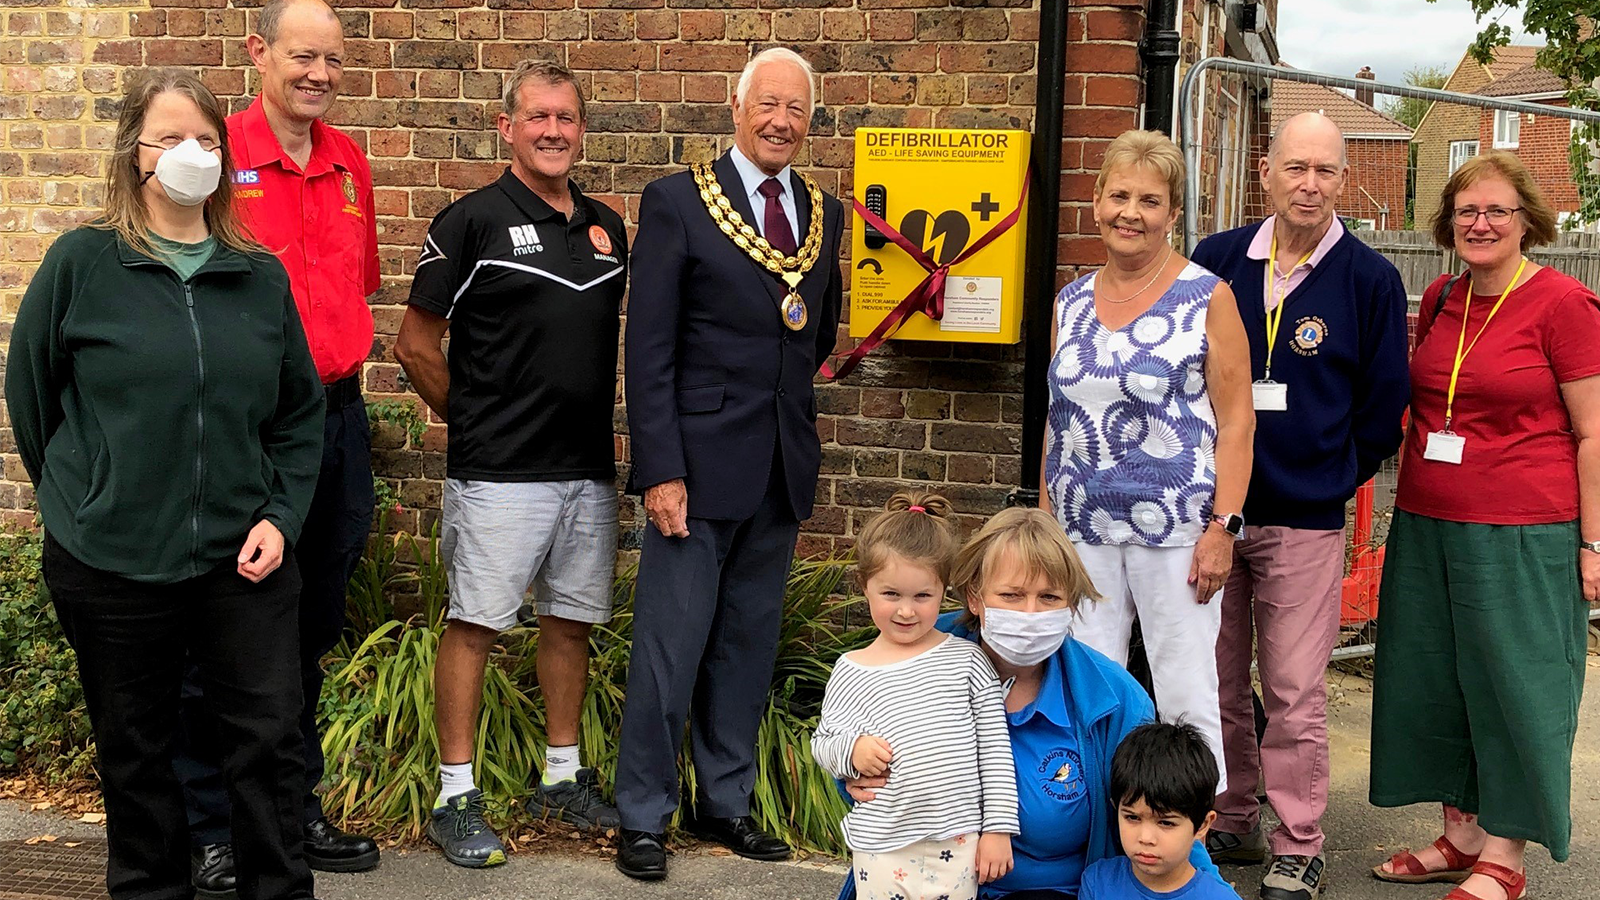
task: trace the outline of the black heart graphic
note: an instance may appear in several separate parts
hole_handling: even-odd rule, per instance
[[[947,210],[934,217],[926,210],[911,210],[902,219],[899,230],[902,235],[922,249],[939,265],[948,265],[964,250],[970,238],[970,226],[966,216],[959,212]]]

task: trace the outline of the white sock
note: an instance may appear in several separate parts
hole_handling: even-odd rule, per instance
[[[561,782],[574,780],[580,767],[580,758],[578,744],[566,746],[549,746],[546,752],[546,766],[541,780],[546,784],[551,785]]]
[[[441,782],[441,791],[434,805],[435,810],[446,806],[449,798],[476,789],[472,769],[472,764],[469,762],[460,764],[445,764],[440,766]]]

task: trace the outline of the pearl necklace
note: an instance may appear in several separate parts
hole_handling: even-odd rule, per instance
[[[1099,298],[1108,303],[1117,304],[1127,303],[1146,291],[1154,284],[1164,270],[1172,254],[1173,250],[1170,243],[1161,264],[1157,267],[1149,280],[1139,289],[1126,297],[1119,300],[1111,299],[1102,292]],[[1100,273],[1105,271],[1103,266]]]

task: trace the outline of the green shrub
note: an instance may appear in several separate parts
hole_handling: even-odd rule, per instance
[[[418,837],[437,790],[438,745],[434,725],[433,667],[447,604],[446,580],[436,533],[423,541],[407,535],[373,542],[349,588],[349,628],[325,663],[330,674],[318,709],[328,764],[326,805],[332,817],[398,837]],[[832,663],[839,654],[867,643],[870,631],[840,626],[848,602],[836,599],[847,567],[846,561],[797,562],[789,580],[773,686],[758,735],[753,813],[764,827],[801,847],[843,853],[838,824],[846,809],[832,782],[811,759],[809,744]],[[0,770],[58,780],[93,777],[93,743],[75,664],[42,584],[38,535],[0,534]],[[506,633],[490,659],[475,750],[478,784],[496,805],[493,817],[503,822],[514,814],[535,770],[543,767],[544,717],[536,676],[537,629],[517,628]],[[632,635],[634,572],[626,571],[615,582],[615,618],[592,632],[590,679],[580,726],[586,761],[613,783]],[[679,765],[687,796],[693,796],[694,774],[685,751]],[[396,618],[395,597],[417,612],[401,621]]]
[[[41,538],[34,532],[0,533],[0,769],[42,777],[51,782],[89,777],[93,774],[92,734],[73,652],[62,633],[40,575]]]
[[[322,703],[325,751],[329,761],[328,807],[335,816],[404,837],[418,835],[437,791],[438,744],[433,721],[432,667],[442,628],[445,587],[435,539],[411,547],[416,570],[402,573],[390,548],[369,555],[352,593],[352,606],[411,581],[418,587],[423,611],[403,624],[391,621],[376,627],[354,646],[336,652]],[[832,663],[839,654],[869,641],[869,631],[839,628],[841,601],[834,599],[846,570],[846,562],[797,562],[790,578],[773,687],[755,748],[758,771],[753,812],[764,827],[802,847],[843,853],[838,824],[846,809],[830,778],[813,762],[808,746]],[[538,630],[519,628],[507,632],[491,657],[475,749],[478,785],[495,804],[502,822],[527,793],[532,773],[543,765],[544,723],[535,670]],[[589,683],[580,728],[586,760],[610,784],[614,779],[632,633],[633,571],[618,577],[613,621],[592,631]],[[685,754],[679,765],[686,795],[693,796],[694,774]],[[378,609],[358,618],[372,622]]]

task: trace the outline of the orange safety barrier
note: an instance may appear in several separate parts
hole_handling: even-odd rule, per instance
[[[1374,482],[1370,481],[1358,488],[1355,499],[1356,506],[1352,531],[1353,550],[1349,575],[1342,580],[1341,626],[1359,626],[1377,618],[1378,598],[1385,548],[1372,546],[1375,490]]]

